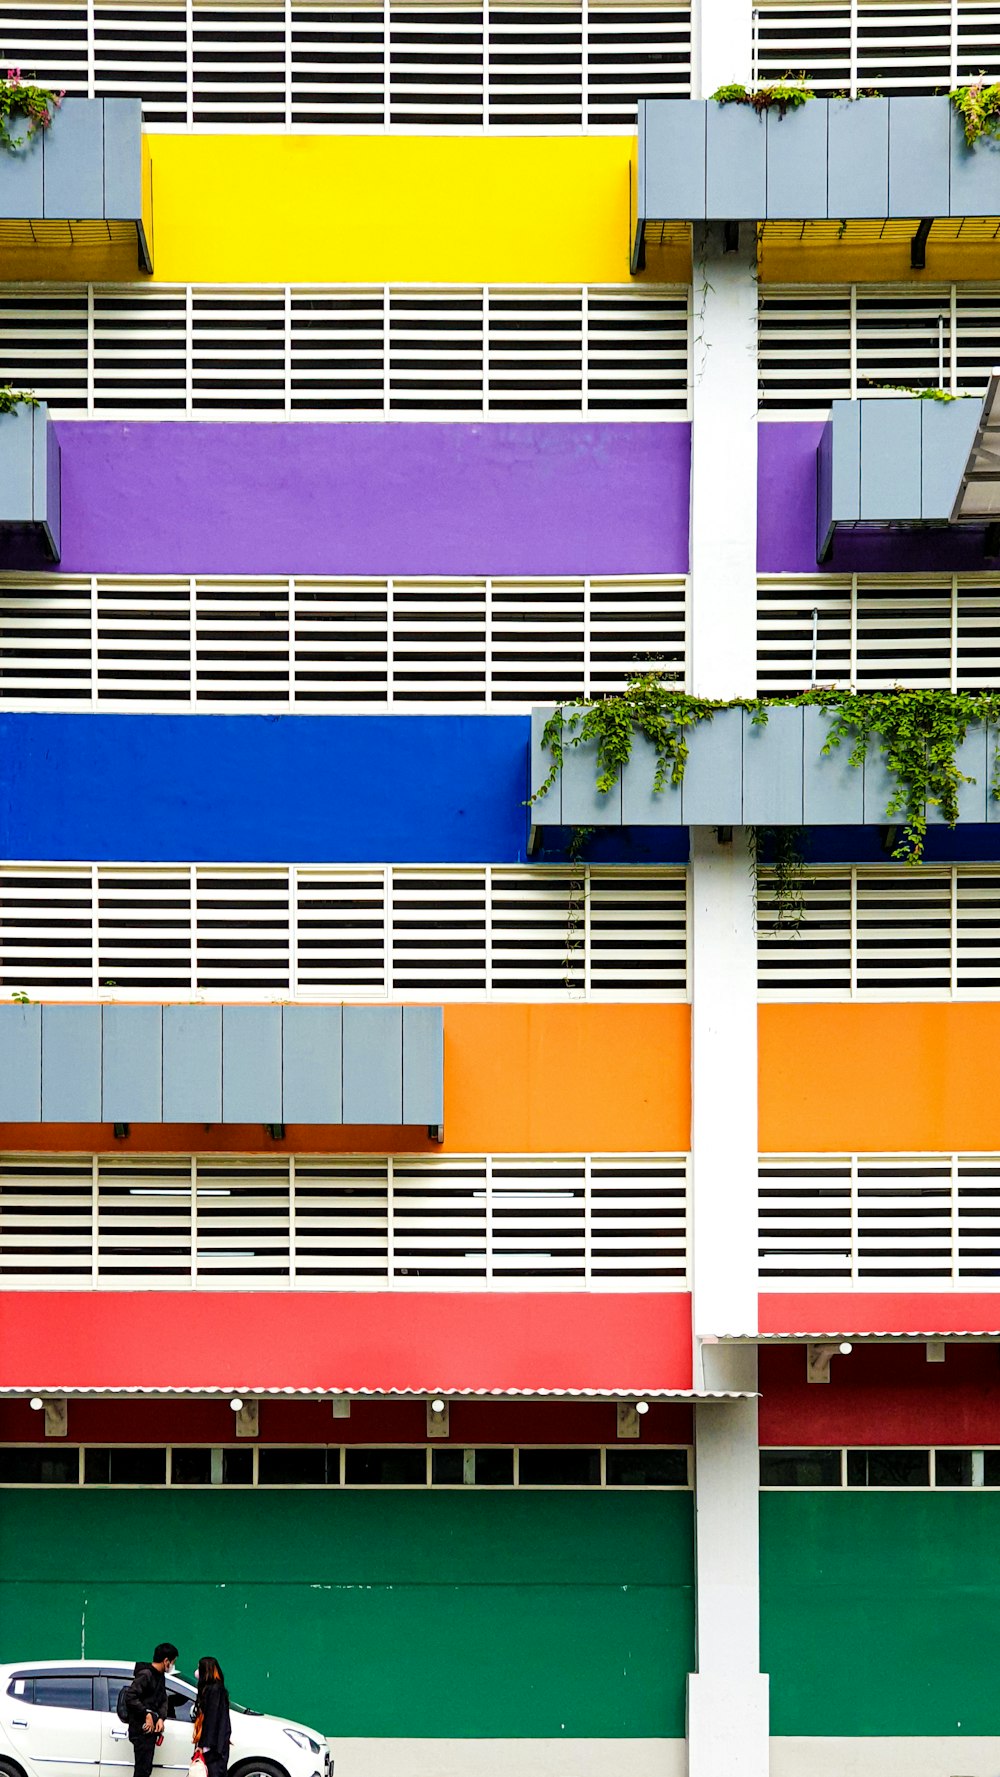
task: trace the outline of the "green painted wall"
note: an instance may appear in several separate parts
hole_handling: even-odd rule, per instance
[[[803,1492],[761,1494],[762,1669],[771,1675],[771,1732],[775,1735],[1000,1735],[998,1635],[1000,1628],[1000,1493],[815,1493]]]
[[[242,1492],[25,1489],[0,1492],[0,1659],[146,1657],[160,1638],[176,1642],[184,1671],[206,1650],[219,1656],[236,1699],[310,1723],[331,1735],[466,1737],[683,1736],[685,1676],[693,1661],[692,1500],[686,1493]]]

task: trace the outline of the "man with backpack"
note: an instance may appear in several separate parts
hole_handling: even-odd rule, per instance
[[[168,1710],[165,1676],[173,1667],[178,1657],[178,1649],[171,1643],[162,1643],[157,1646],[151,1662],[137,1662],[131,1683],[120,1692],[117,1706],[118,1712],[127,1722],[134,1758],[134,1777],[150,1777],[157,1740],[162,1734]]]

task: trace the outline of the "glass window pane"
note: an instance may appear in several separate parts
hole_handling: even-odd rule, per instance
[[[973,1478],[972,1471],[973,1466],[971,1450],[948,1449],[938,1449],[935,1454],[935,1465],[936,1485],[940,1487],[968,1487],[972,1485]]]
[[[519,1458],[519,1481],[521,1485],[583,1486],[600,1484],[600,1453],[596,1450],[566,1449],[522,1449]]]
[[[211,1483],[211,1461],[212,1453],[210,1448],[196,1449],[184,1449],[174,1448],[172,1452],[171,1471],[172,1482],[176,1485],[207,1485]]]
[[[93,1681],[91,1677],[47,1675],[34,1677],[34,1704],[61,1708],[90,1710],[93,1705]]]
[[[608,1486],[686,1486],[688,1482],[688,1453],[686,1449],[667,1450],[632,1448],[609,1448],[606,1453],[606,1478]]]
[[[85,1482],[89,1484],[164,1485],[166,1477],[166,1452],[164,1448],[148,1447],[131,1448],[123,1447],[112,1447],[108,1449],[88,1449],[85,1453]]]
[[[464,1449],[432,1449],[432,1479],[435,1484],[444,1485],[462,1485],[464,1480]]]
[[[995,1487],[1000,1486],[1000,1449],[984,1450],[984,1471],[983,1484],[988,1487]]]
[[[263,1485],[325,1485],[327,1480],[327,1448],[265,1448],[258,1450],[258,1484]],[[337,1459],[340,1451],[334,1451],[334,1479],[337,1479]]]
[[[476,1484],[486,1486],[513,1486],[513,1449],[478,1449],[474,1452]]]
[[[917,1487],[929,1485],[929,1450],[888,1450],[848,1451],[848,1484],[852,1486],[889,1487]]]
[[[240,1485],[251,1485],[253,1480],[253,1449],[223,1449],[223,1484]]]
[[[841,1462],[839,1450],[762,1450],[760,1454],[760,1483],[762,1487],[835,1487],[841,1484]]]
[[[76,1484],[79,1480],[79,1450],[73,1446],[56,1451],[12,1448],[0,1449],[0,1483]]]
[[[349,1485],[418,1485],[426,1483],[426,1453],[423,1447],[404,1449],[366,1449],[348,1448],[346,1452],[346,1480]]]

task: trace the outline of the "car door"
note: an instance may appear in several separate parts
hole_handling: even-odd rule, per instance
[[[187,1772],[192,1754],[192,1709],[194,1689],[169,1677],[166,1681],[169,1713],[164,1724],[163,1744],[154,1751],[153,1772]],[[131,1672],[109,1673],[98,1683],[105,1689],[98,1705],[103,1711],[101,1718],[101,1777],[126,1777],[134,1768],[134,1759],[127,1726],[117,1716],[117,1699],[122,1686],[129,1682]]]
[[[101,1754],[101,1718],[94,1706],[94,1676],[75,1668],[63,1672],[22,1670],[12,1676],[7,1694],[11,1713],[7,1718],[12,1742],[41,1777],[97,1777]]]

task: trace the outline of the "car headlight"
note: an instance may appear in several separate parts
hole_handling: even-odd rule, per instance
[[[304,1732],[294,1729],[284,1728],[285,1733],[302,1751],[310,1751],[315,1755],[321,1751],[320,1743]]]

